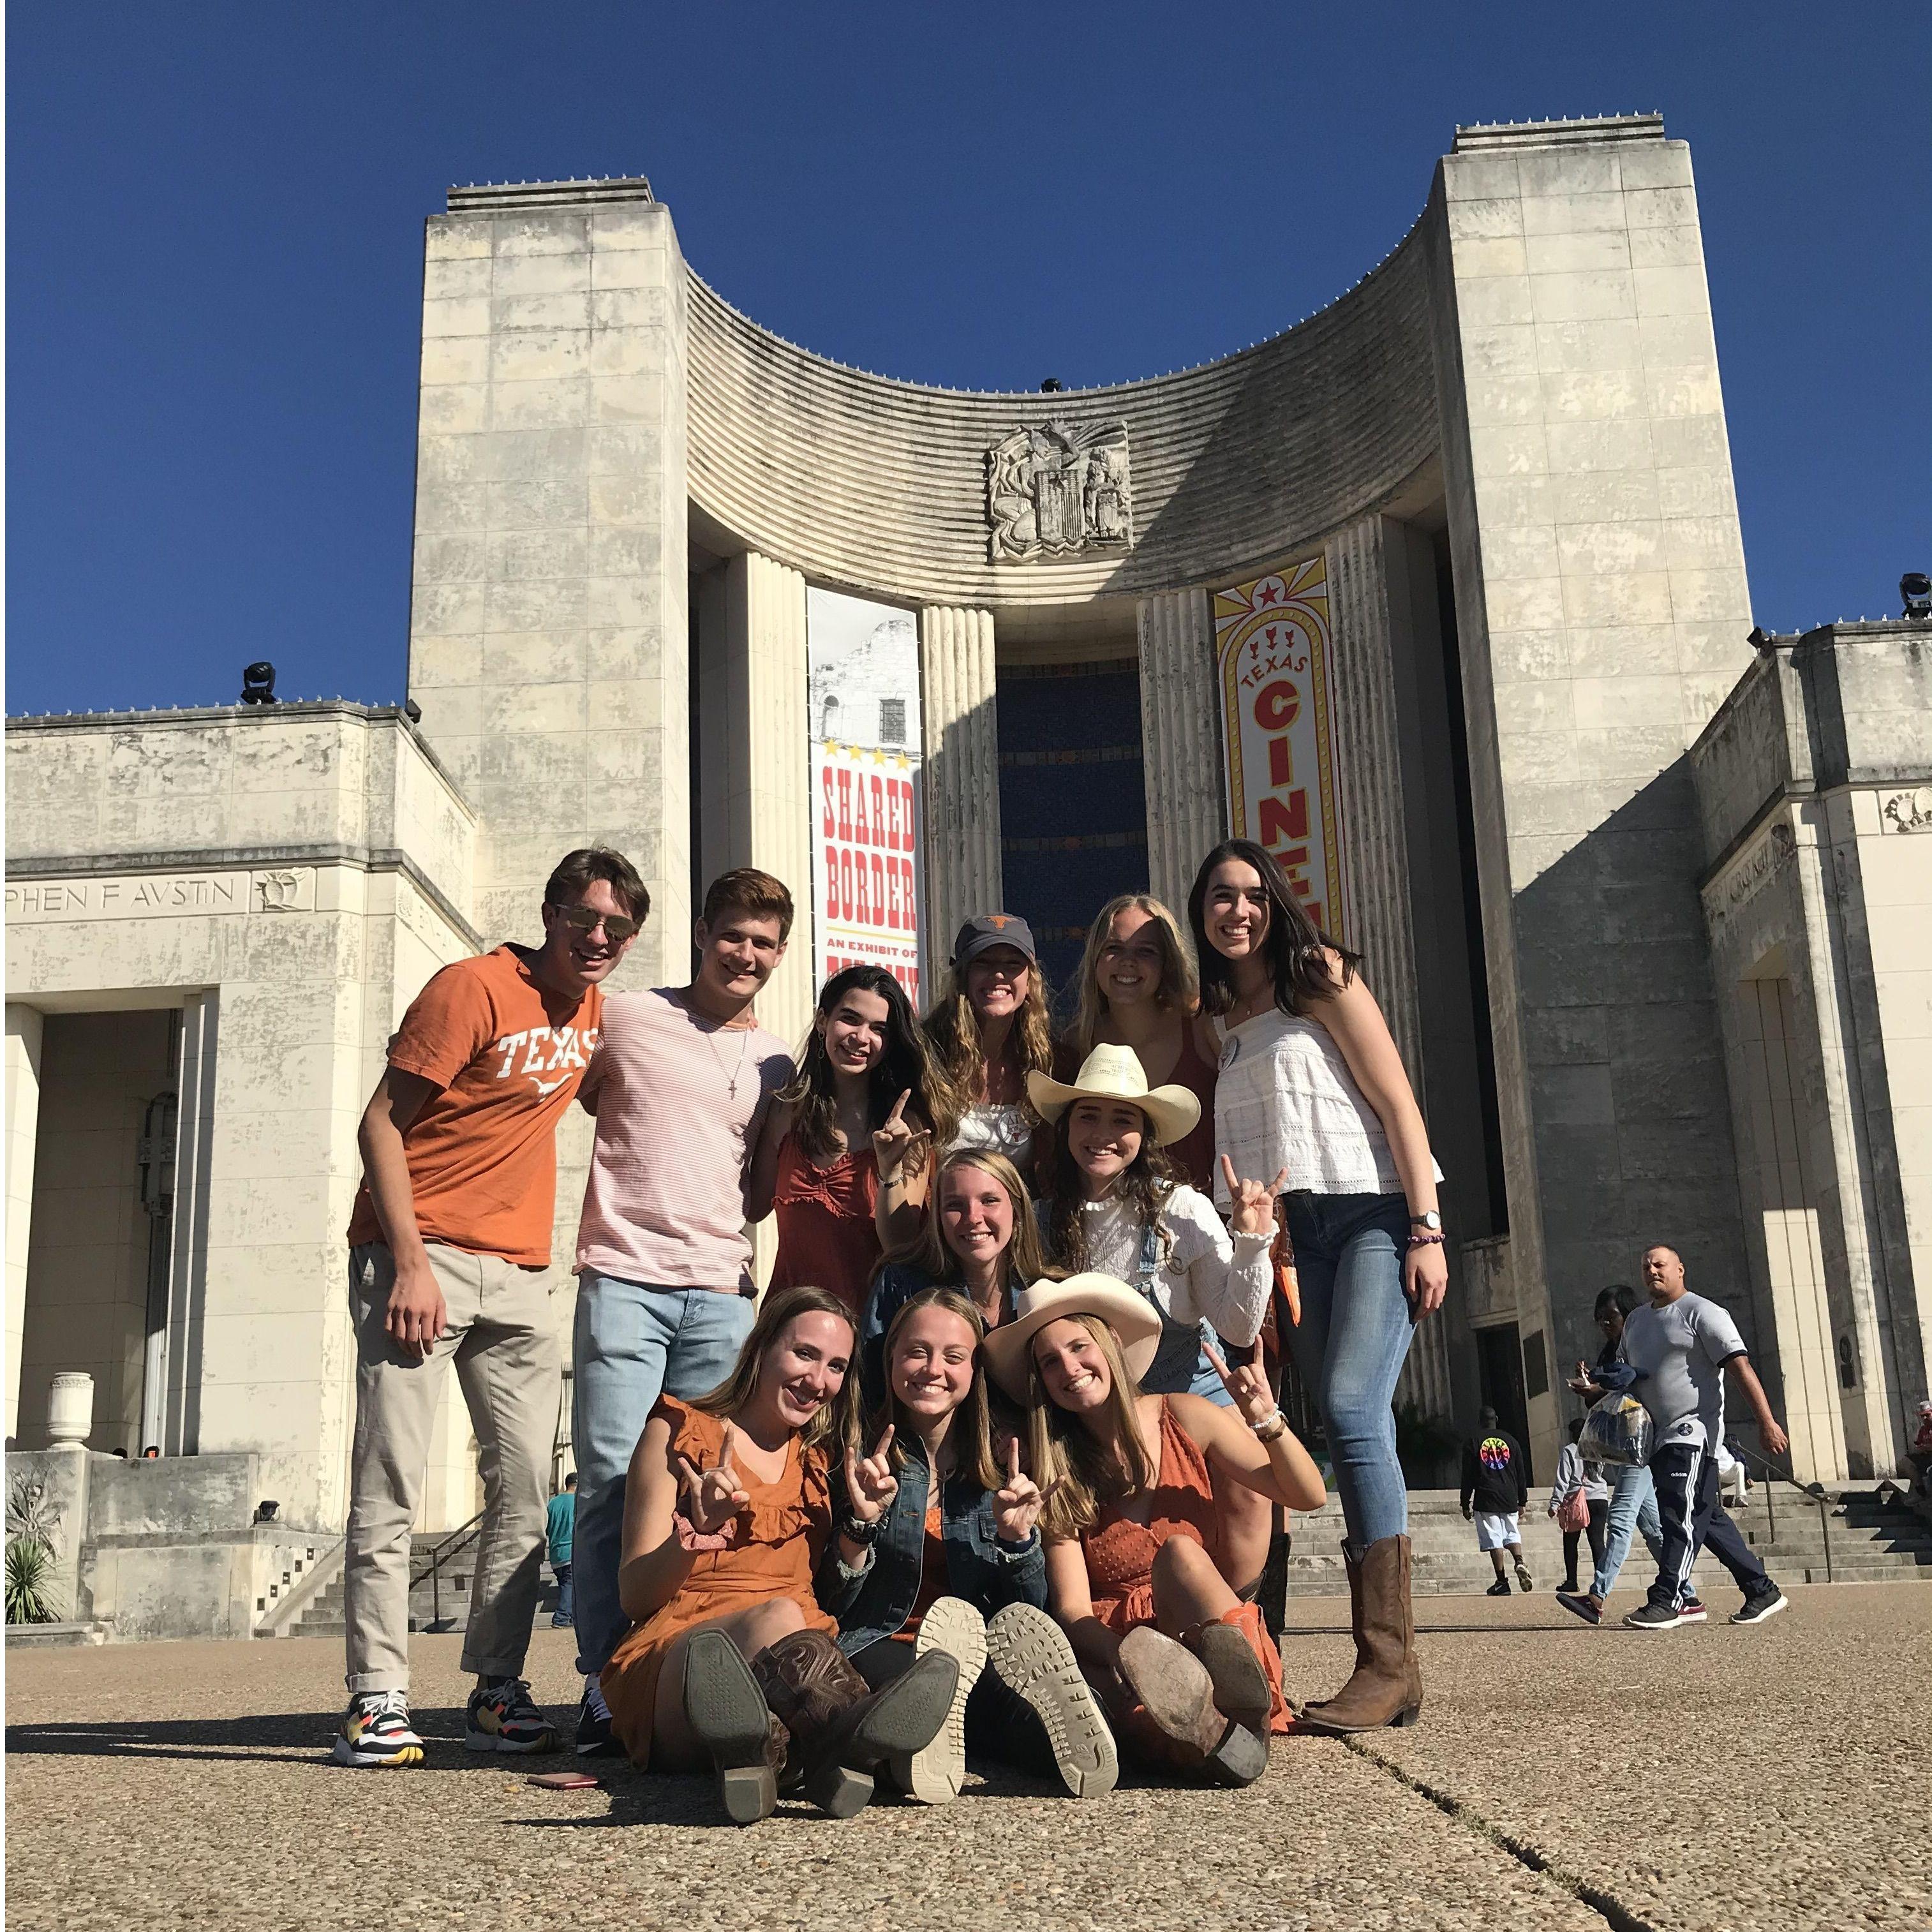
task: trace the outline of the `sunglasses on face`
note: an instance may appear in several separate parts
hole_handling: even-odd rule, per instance
[[[602,925],[608,941],[613,945],[622,945],[631,939],[640,929],[640,922],[625,916],[602,913],[584,904],[554,908],[561,919],[574,931],[588,937]]]

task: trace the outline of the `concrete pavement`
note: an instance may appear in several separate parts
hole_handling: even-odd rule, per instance
[[[338,1771],[324,1760],[341,1700],[339,1647],[319,1641],[16,1651],[8,1658],[7,1910],[10,1928],[518,1926],[866,1928],[1308,1932],[1316,1928],[1556,1928],[1564,1932],[1778,1932],[1779,1928],[1922,1928],[1932,1917],[1924,1780],[1932,1724],[1932,1591],[1916,1585],[1795,1590],[1791,1611],[1758,1629],[1712,1624],[1648,1638],[1572,1622],[1549,1597],[1427,1599],[1420,1621],[1430,1702],[1420,1726],[1351,1744],[1303,1738],[1278,1742],[1268,1778],[1244,1793],[1136,1786],[1080,1805],[1012,1774],[972,1779],[960,1800],[940,1810],[881,1802],[842,1826],[794,1806],[750,1833],[713,1829],[708,1784],[599,1766],[604,1789],[566,1795],[532,1790],[522,1774],[574,1760],[503,1760],[464,1750],[458,1637],[415,1639],[417,1718],[432,1747],[424,1768],[380,1774]],[[1296,1601],[1285,1663],[1292,1695],[1319,1695],[1340,1680],[1348,1646],[1334,1602]],[[575,1696],[568,1635],[541,1628],[532,1655],[536,1694],[563,1713]]]

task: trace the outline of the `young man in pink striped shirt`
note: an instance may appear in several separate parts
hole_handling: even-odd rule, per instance
[[[575,1744],[579,1755],[620,1755],[597,1679],[629,1624],[619,1600],[618,1574],[628,1466],[658,1395],[700,1396],[724,1380],[753,1322],[752,1247],[744,1229],[770,1212],[777,1149],[764,1145],[772,1098],[794,1074],[787,1043],[757,1025],[752,1003],[784,954],[794,913],[788,890],[771,875],[748,868],[726,873],[710,886],[694,934],[700,962],[689,986],[615,994],[604,1002],[602,1040],[579,1094],[598,1124],[576,1254],[573,1442],[579,1480],[574,1554],[579,1668],[586,1678]]]

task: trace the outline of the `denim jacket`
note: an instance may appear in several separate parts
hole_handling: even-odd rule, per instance
[[[849,1570],[838,1556],[836,1536],[830,1540],[816,1577],[816,1593],[821,1607],[839,1620],[839,1648],[850,1656],[902,1630],[911,1612],[921,1585],[930,1471],[922,1443],[913,1438],[900,1462],[897,1495],[872,1546],[871,1562],[859,1571]],[[955,1474],[942,1487],[941,1511],[946,1572],[946,1593],[962,1598],[988,1617],[1010,1604],[1022,1602],[1044,1609],[1048,1594],[1043,1547],[1036,1528],[1023,1546],[1010,1547],[999,1542],[994,1526],[994,1496],[968,1472]],[[845,1507],[842,1478],[834,1484],[834,1521],[842,1517]]]

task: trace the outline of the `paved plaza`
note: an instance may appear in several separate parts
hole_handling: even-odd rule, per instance
[[[1781,1928],[1919,1928],[1932,1922],[1932,1846],[1925,1829],[1928,1736],[1932,1738],[1932,1590],[1912,1584],[1793,1589],[1791,1612],[1753,1630],[1713,1624],[1649,1638],[1570,1623],[1544,1591],[1507,1602],[1439,1596],[1420,1604],[1430,1704],[1420,1726],[1352,1744],[1305,1738],[1278,1742],[1268,1777],[1240,1793],[1126,1785],[1106,1801],[1079,1805],[1016,1777],[979,1780],[944,1810],[882,1802],[844,1826],[794,1805],[749,1833],[712,1828],[709,1784],[602,1766],[602,1789],[565,1795],[530,1788],[521,1774],[572,1760],[508,1762],[464,1750],[458,1636],[416,1640],[417,1712],[431,1751],[421,1772],[352,1774],[324,1762],[341,1694],[340,1645],[321,1640],[12,1651],[7,1659],[7,1918],[10,1928],[580,1926],[584,1928],[1098,1928],[1100,1932],[1524,1927],[1573,1931],[1773,1932]],[[1314,1694],[1339,1680],[1348,1644],[1332,1600],[1301,1600],[1285,1653],[1291,1690]],[[536,1694],[562,1712],[574,1690],[568,1636],[543,1628],[532,1658]]]

